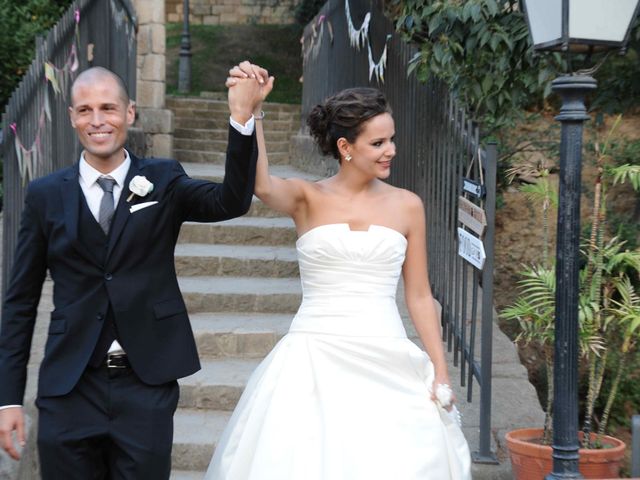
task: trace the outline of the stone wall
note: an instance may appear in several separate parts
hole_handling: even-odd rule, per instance
[[[136,101],[138,118],[136,125],[145,132],[145,151],[148,156],[173,158],[173,113],[165,107],[166,78],[165,65],[165,0],[134,0],[134,7],[137,14],[139,26],[137,38],[137,84]]]
[[[249,23],[264,24],[286,24],[294,22],[293,11],[299,0],[190,0],[190,22],[194,24],[216,25],[221,24],[245,24]],[[166,22],[183,22],[183,0],[166,0]]]
[[[332,157],[323,155],[316,146],[313,139],[304,128],[300,130],[297,134],[291,137],[290,150],[291,165],[299,169],[322,177],[328,177],[337,173],[339,166],[338,161]]]

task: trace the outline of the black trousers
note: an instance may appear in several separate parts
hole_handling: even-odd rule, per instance
[[[171,453],[173,438],[173,416],[179,399],[179,389],[176,381],[158,386],[150,386],[141,382],[131,369],[110,369],[103,366],[97,368],[88,367],[74,389],[67,395],[59,397],[38,397],[36,404],[39,410],[38,429],[38,446],[43,480],[122,480],[161,480],[169,478],[171,467]]]

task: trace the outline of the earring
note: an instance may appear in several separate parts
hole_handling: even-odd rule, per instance
[[[348,163],[349,162],[352,160],[352,156],[349,154],[348,153],[345,157],[345,159]]]

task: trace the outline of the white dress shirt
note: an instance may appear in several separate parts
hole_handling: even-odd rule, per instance
[[[84,152],[82,153],[79,164],[79,183],[86,200],[88,206],[94,218],[98,221],[98,214],[103,192],[102,188],[98,185],[96,181],[99,177],[104,176],[111,177],[116,181],[113,192],[114,200],[114,205],[117,208],[118,203],[131,162],[129,154],[125,148],[125,161],[119,166],[111,172],[106,175],[96,170],[87,163],[84,157]],[[243,135],[252,135],[255,127],[255,121],[253,116],[243,125],[237,122],[230,117],[230,123],[233,128]],[[107,351],[110,353],[123,351],[121,345],[115,340]],[[0,410],[7,408],[18,407],[22,405],[6,405],[0,406]]]
[[[98,223],[99,221],[99,210],[104,192],[96,180],[102,177],[107,177],[115,180],[113,191],[114,206],[117,207],[131,162],[130,156],[125,148],[125,160],[117,168],[106,174],[102,173],[91,166],[85,159],[84,152],[81,155],[79,166],[79,183],[90,211]],[[109,348],[108,353],[123,352],[121,345],[116,339]]]

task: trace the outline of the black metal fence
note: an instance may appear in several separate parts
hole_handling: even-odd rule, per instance
[[[27,182],[79,160],[80,146],[69,120],[68,111],[71,82],[79,72],[91,66],[103,66],[117,73],[123,78],[131,96],[135,99],[136,77],[136,35],[137,21],[130,0],[76,0],[46,36],[36,40],[36,56],[24,78],[9,100],[3,118],[3,138],[0,149],[3,161],[4,189],[3,290],[7,288],[8,276],[12,263]]]
[[[491,374],[493,318],[493,258],[496,164],[495,144],[481,149],[479,131],[442,82],[430,81],[426,85],[407,73],[408,65],[416,50],[404,43],[384,14],[382,0],[329,0],[316,17],[305,29],[303,40],[304,78],[302,113],[303,122],[312,107],[331,93],[353,86],[376,86],[384,92],[393,109],[396,128],[397,155],[389,182],[418,193],[425,203],[427,214],[429,272],[434,294],[442,306],[443,337],[454,356],[455,365],[460,364],[460,383],[467,386],[468,398],[471,402],[474,377],[480,387],[480,444],[473,460],[480,463],[495,463],[495,457],[491,452]],[[461,257],[460,252],[479,266],[485,255],[484,268],[476,268]],[[368,24],[368,34],[357,32]],[[467,212],[459,214],[459,207]]]

